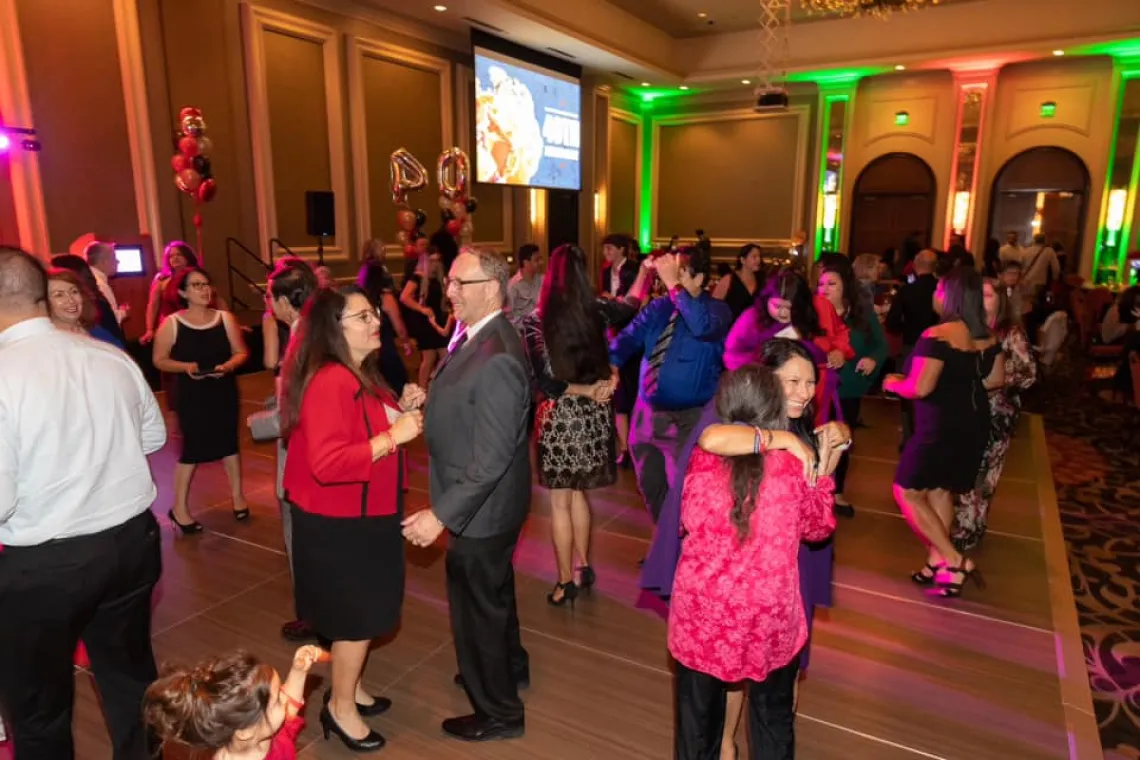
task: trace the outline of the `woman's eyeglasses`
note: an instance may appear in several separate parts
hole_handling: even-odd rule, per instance
[[[367,326],[374,324],[379,323],[381,319],[378,313],[372,309],[367,309],[349,315],[345,315],[342,319],[346,321],[351,320],[357,321]]]

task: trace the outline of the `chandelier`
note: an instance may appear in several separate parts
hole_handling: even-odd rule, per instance
[[[942,0],[800,0],[809,14],[845,17],[866,16],[884,19],[897,12],[908,12],[938,5]]]

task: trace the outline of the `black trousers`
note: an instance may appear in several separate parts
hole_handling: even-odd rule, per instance
[[[839,400],[844,419],[847,425],[854,430],[854,423],[859,419],[862,397],[841,398]],[[835,494],[844,494],[844,487],[850,462],[850,447],[842,455],[834,473],[835,485]]]
[[[523,719],[524,709],[518,693],[517,680],[529,680],[529,658],[521,642],[512,559],[520,533],[517,531],[489,538],[451,537],[446,557],[447,588],[451,623],[459,670],[469,699],[476,715],[510,722]]]
[[[675,760],[719,760],[725,721],[725,703],[727,684],[709,675],[695,671],[675,661]],[[747,682],[747,693],[750,760],[791,760],[795,757],[794,694],[800,659],[798,653],[789,664],[771,672],[763,682]]]
[[[5,547],[0,554],[0,701],[14,741],[15,756],[23,760],[69,760],[73,759],[72,718],[74,691],[73,656],[79,639],[85,644],[111,736],[115,760],[144,760],[153,756],[151,741],[141,719],[144,690],[158,677],[151,642],[151,594],[161,574],[162,563],[158,523],[149,510],[117,527],[87,536],[58,540],[31,547]]]

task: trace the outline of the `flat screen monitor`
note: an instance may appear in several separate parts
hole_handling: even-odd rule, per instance
[[[580,135],[581,89],[579,79],[476,46],[474,52],[476,82],[475,125],[476,146],[475,157],[476,181],[485,183],[553,189],[580,190]]]
[[[144,260],[143,258],[144,254],[142,246],[122,245],[115,245],[115,253],[118,265],[118,275],[140,275],[145,274]]]

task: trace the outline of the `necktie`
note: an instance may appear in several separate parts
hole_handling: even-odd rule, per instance
[[[451,360],[465,344],[468,339],[468,334],[465,330],[455,341],[449,352],[434,372],[433,377],[438,377]]]
[[[675,326],[680,312],[674,310],[648,357],[649,366],[645,376],[644,385],[644,393],[646,398],[651,398],[656,392],[659,380],[660,370],[675,332]]]

